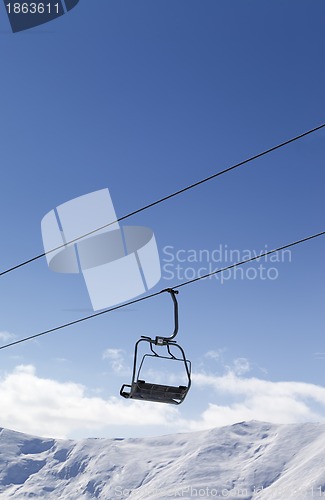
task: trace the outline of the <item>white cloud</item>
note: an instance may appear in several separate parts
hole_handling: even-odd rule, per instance
[[[243,375],[251,370],[251,365],[248,359],[243,357],[235,358],[230,364],[225,361],[224,356],[226,349],[221,347],[220,349],[207,351],[204,356],[204,358],[213,360],[217,362],[221,368],[227,371],[234,371],[238,375]]]
[[[15,339],[16,337],[15,335],[7,331],[0,331],[0,342],[5,343],[7,343]]]
[[[318,360],[324,360],[325,358],[325,353],[323,352],[318,352],[314,353],[314,358]]]
[[[150,433],[158,434],[203,429],[231,424],[245,420],[259,420],[277,423],[290,423],[325,419],[325,388],[314,384],[299,382],[274,382],[254,377],[241,376],[233,369],[220,376],[198,373],[193,373],[193,385],[188,397],[187,404],[178,408],[173,406],[135,401],[127,401],[118,396],[105,399],[99,394],[89,396],[85,386],[72,382],[62,382],[38,376],[34,367],[30,365],[20,365],[0,379],[1,426],[40,436],[63,437],[98,435],[116,435],[117,428],[122,435],[137,434],[147,435],[150,427]],[[186,418],[185,412],[193,410],[200,411],[197,418]],[[199,407],[193,408],[189,401],[196,399],[195,391],[199,393]],[[241,361],[233,364],[239,366],[241,371],[246,369],[246,363]],[[109,356],[114,357],[120,354],[111,352]]]
[[[122,349],[113,348],[109,348],[104,351],[104,352],[102,356],[104,360],[105,359],[109,360],[110,364],[111,367],[114,372],[118,374],[124,374],[127,370],[129,373],[130,369],[131,368],[127,369],[125,363],[125,351]]]
[[[253,377],[249,378],[240,377],[234,370],[220,376],[210,375],[199,373],[193,375],[194,385],[201,388],[212,388],[216,395],[211,397],[207,409],[203,411],[200,419],[189,424],[192,429],[206,428],[231,424],[245,420],[259,420],[277,423],[290,423],[306,421],[325,420],[325,388],[314,384],[299,382],[273,382]],[[215,398],[220,400],[226,396],[229,403],[224,405],[212,402]]]
[[[225,351],[224,347],[219,349],[215,350],[211,350],[207,352],[206,352],[204,356],[208,359],[212,359],[218,361],[222,361],[223,359],[223,355]]]
[[[233,369],[235,374],[239,376],[249,372],[251,369],[249,361],[245,358],[236,358],[233,363]]]
[[[21,365],[0,380],[1,422],[1,426],[27,433],[35,434],[40,436],[63,437],[74,435],[82,429],[83,435],[87,432],[99,431],[112,426],[138,426],[144,428],[151,425],[156,425],[168,432],[173,430],[173,424],[177,419],[178,413],[176,409],[167,405],[126,401],[121,398],[112,397],[106,400],[99,397],[87,397],[85,386],[72,382],[63,383],[37,376],[35,368],[30,365]]]

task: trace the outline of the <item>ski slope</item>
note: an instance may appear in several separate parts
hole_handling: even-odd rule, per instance
[[[227,498],[232,500],[307,499],[325,498],[325,424],[311,423],[279,425],[253,421],[205,431],[145,438],[88,439],[79,441],[44,439],[4,429],[0,430],[0,499],[22,499],[31,498],[76,500],[97,498],[108,500],[120,498],[158,500],[173,498]]]

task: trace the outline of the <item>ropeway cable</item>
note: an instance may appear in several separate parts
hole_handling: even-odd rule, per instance
[[[41,332],[12,342],[2,346],[0,346],[0,350],[11,347],[16,345],[66,328],[91,319],[128,306],[157,296],[166,291],[165,289],[158,292],[150,294],[145,296],[113,307],[78,319]],[[228,270],[262,258],[272,254],[317,238],[325,234],[325,230],[291,243],[279,247],[248,259],[235,263],[223,268],[187,281],[168,288],[171,289],[177,289],[182,287],[204,279],[210,276],[218,274]]]
[[[76,238],[54,248],[46,252],[41,253],[33,257],[0,272],[0,277],[35,261],[49,254],[62,248],[66,248],[67,245],[72,244],[88,236],[119,222],[166,201],[213,179],[236,169],[272,152],[314,133],[325,127],[325,123],[320,125],[303,133],[259,153],[231,166],[198,181],[159,199],[127,214],[109,223],[95,229]]]

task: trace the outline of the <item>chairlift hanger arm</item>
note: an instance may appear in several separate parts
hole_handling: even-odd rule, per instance
[[[178,303],[176,297],[176,296],[179,292],[171,288],[167,288],[167,289],[162,290],[162,292],[167,292],[171,295],[174,305],[174,330],[171,336],[170,337],[166,337],[156,336],[156,343],[159,344],[163,344],[167,343],[176,337],[178,330],[179,326],[178,321]]]

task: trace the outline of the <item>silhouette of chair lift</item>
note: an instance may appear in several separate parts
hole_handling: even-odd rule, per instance
[[[169,292],[173,300],[174,306],[174,320],[175,326],[173,334],[169,337],[165,337],[157,336],[153,339],[149,337],[143,336],[136,342],[135,346],[133,370],[132,380],[131,384],[124,384],[121,388],[120,395],[125,398],[178,405],[183,402],[189,390],[191,383],[191,363],[186,357],[183,348],[173,340],[178,332],[178,305],[176,295],[179,292],[172,289],[166,289],[165,291]],[[174,386],[147,382],[141,378],[141,372],[146,358],[165,359],[172,361],[178,361],[183,363],[186,377],[186,385]],[[144,354],[140,363],[138,359],[138,347],[140,343],[145,343],[149,344],[149,353]],[[158,354],[158,351],[164,348],[165,355]],[[178,355],[175,355],[172,351],[177,351]]]

